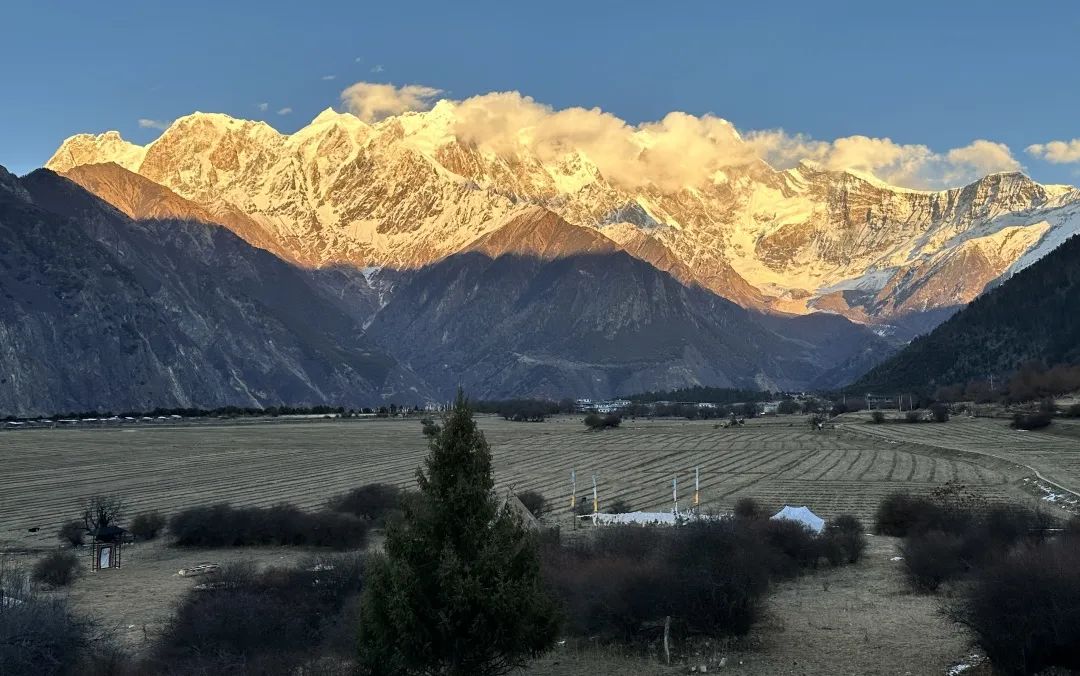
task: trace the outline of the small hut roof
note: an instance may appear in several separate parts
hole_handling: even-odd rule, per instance
[[[509,488],[499,506],[500,511],[505,507],[509,507],[511,512],[517,515],[521,520],[523,526],[528,530],[535,530],[539,528],[539,523],[536,518],[520,500]]]
[[[105,541],[116,540],[128,531],[118,526],[105,526],[93,529],[88,529],[88,534],[98,540]]]

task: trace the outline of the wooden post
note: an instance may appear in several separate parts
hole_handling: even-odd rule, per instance
[[[678,506],[677,483],[677,476],[675,476],[672,481],[673,491],[673,502],[674,504],[673,509],[673,513],[678,516]]]
[[[598,501],[597,484],[596,475],[595,472],[592,476],[593,486],[593,511],[594,515],[598,513]]]
[[[698,507],[700,503],[700,494],[699,471],[699,467],[695,467],[695,489],[694,491],[693,506]]]
[[[571,471],[571,489],[570,507],[572,511],[575,508],[576,504],[576,473],[573,468]]]
[[[670,664],[671,659],[670,650],[670,632],[671,618],[670,615],[665,617],[663,639],[663,648],[664,650],[666,663]]]

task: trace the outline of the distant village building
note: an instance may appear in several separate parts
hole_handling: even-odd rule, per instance
[[[628,400],[622,399],[617,399],[613,400],[601,401],[593,404],[593,408],[592,410],[598,413],[615,413],[626,409],[630,407],[632,403]]]

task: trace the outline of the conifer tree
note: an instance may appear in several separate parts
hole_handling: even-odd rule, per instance
[[[453,676],[506,674],[551,647],[557,632],[557,609],[542,585],[535,536],[524,529],[518,517],[508,507],[500,509],[494,491],[490,450],[460,390],[453,410],[431,437],[425,467],[417,471],[418,492],[405,501],[402,518],[388,529],[384,555],[372,559],[361,607],[360,636],[361,662],[371,674],[425,674]]]

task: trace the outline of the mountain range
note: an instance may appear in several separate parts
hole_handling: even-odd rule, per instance
[[[841,386],[860,376],[917,334],[928,331],[974,298],[1035,263],[1080,228],[1080,190],[1038,184],[1019,173],[992,174],[962,188],[932,192],[898,188],[857,172],[827,170],[807,162],[781,171],[753,158],[678,184],[604,173],[583,147],[539,154],[527,144],[493,149],[466,139],[455,104],[444,100],[428,112],[399,114],[374,124],[329,109],[295,134],[283,135],[264,123],[199,112],[179,119],[146,147],[127,142],[117,132],[73,136],[63,143],[44,168],[23,177],[0,175],[0,291],[11,301],[0,313],[0,352],[8,364],[0,411],[23,414],[80,409],[116,410],[168,406],[413,403],[445,398],[461,384],[474,396],[605,396],[702,384],[786,390]]]
[[[933,313],[931,324],[979,295],[988,285],[1029,265],[1080,229],[1080,190],[1067,186],[1039,185],[1020,173],[992,174],[959,189],[919,191],[891,186],[858,172],[825,170],[809,162],[780,171],[755,158],[677,184],[605,175],[584,148],[563,147],[556,153],[540,153],[524,142],[491,148],[467,139],[460,104],[443,100],[427,112],[407,112],[369,125],[353,115],[327,110],[293,135],[281,134],[265,123],[197,112],[176,120],[154,141],[144,147],[127,142],[117,132],[70,137],[45,165],[62,174],[80,165],[113,162],[163,186],[205,208],[249,242],[309,268],[342,265],[403,270],[419,268],[459,252],[524,205],[542,206],[576,225],[593,228],[653,263],[662,259],[673,273],[748,308],[803,314],[818,310],[842,314],[859,322],[904,330],[909,324],[925,330],[920,314]],[[654,152],[643,138],[641,155]]]

